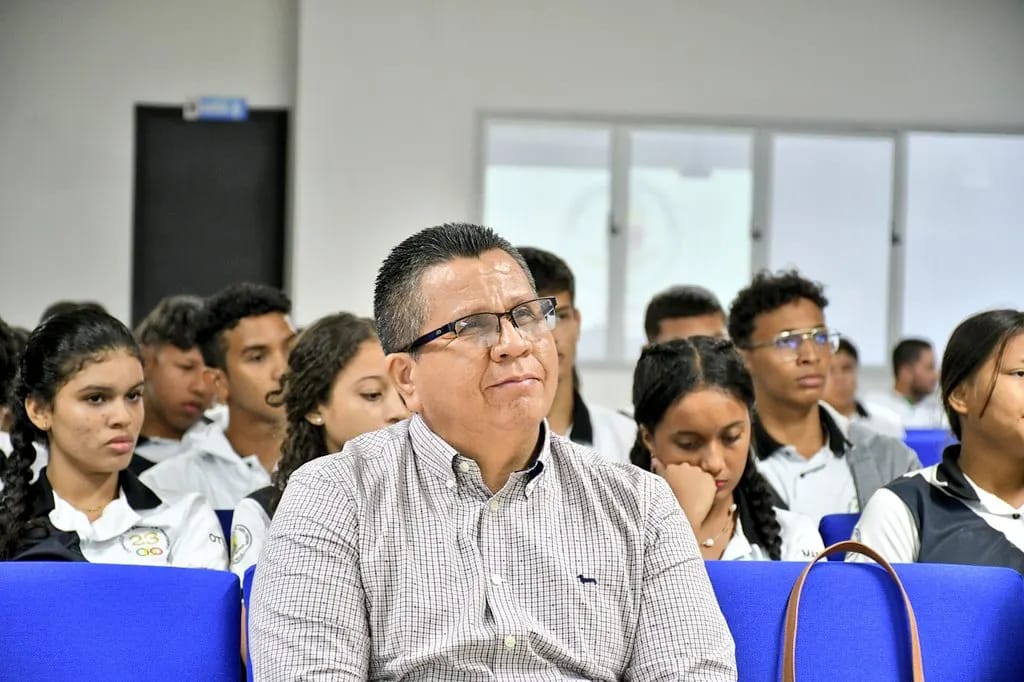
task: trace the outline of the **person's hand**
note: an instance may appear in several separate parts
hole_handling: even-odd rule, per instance
[[[667,481],[692,526],[696,530],[702,525],[712,507],[717,490],[713,476],[700,468],[691,464],[684,463],[664,465],[656,458],[652,459],[653,470]]]

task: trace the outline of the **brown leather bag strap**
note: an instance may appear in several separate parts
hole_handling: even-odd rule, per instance
[[[923,664],[918,629],[914,612],[910,600],[900,579],[891,565],[877,552],[864,544],[853,541],[844,541],[831,545],[825,549],[804,568],[794,585],[788,601],[785,624],[783,660],[783,682],[796,682],[796,639],[798,623],[799,605],[803,588],[810,571],[819,560],[837,552],[854,552],[867,556],[875,561],[886,570],[898,587],[902,596],[908,622],[911,647],[912,678],[914,682],[924,682]]]

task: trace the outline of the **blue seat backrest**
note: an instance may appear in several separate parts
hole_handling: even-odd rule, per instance
[[[847,514],[833,514],[824,516],[819,523],[819,532],[826,547],[838,542],[851,539],[853,531],[860,517],[856,512]],[[846,553],[837,553],[828,557],[828,561],[842,561]]]
[[[929,682],[977,680],[987,682],[1024,679],[1018,644],[1024,637],[1024,579],[1018,572],[1002,568],[924,564],[897,565],[917,615],[926,677]],[[895,583],[875,564],[841,564],[822,562],[809,576],[801,603],[797,649],[797,678],[802,682],[843,680],[886,681],[910,680],[909,639],[902,604]],[[783,627],[788,595],[804,564],[783,562],[707,562],[712,584],[736,642],[739,679],[745,682],[776,681],[781,677]]]
[[[78,682],[121,680],[172,681],[193,680],[237,682],[239,674],[239,583],[235,574],[215,570],[80,563],[3,563],[0,569],[0,680],[74,680]]]
[[[905,444],[916,452],[923,467],[931,466],[940,462],[943,450],[947,446],[956,442],[954,437],[947,429],[907,429],[904,438]]]
[[[252,588],[256,566],[254,565],[246,570],[242,581],[243,597],[246,613],[245,625],[247,634],[246,639],[248,643],[249,639],[249,607]],[[253,674],[251,662],[251,657],[246,650],[246,663],[247,678],[248,682],[253,682]]]
[[[219,509],[215,511],[221,526],[226,544],[230,552],[231,542],[231,530],[233,514],[233,509]]]

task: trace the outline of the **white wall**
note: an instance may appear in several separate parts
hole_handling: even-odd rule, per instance
[[[292,105],[295,75],[296,6],[293,0],[90,0],[71,2],[52,0],[3,0],[0,5],[0,283],[0,315],[13,324],[33,326],[44,307],[58,298],[88,298],[103,302],[114,314],[127,320],[130,312],[135,103],[180,105],[186,98],[204,93],[246,96],[252,106],[282,107]]]
[[[478,219],[476,121],[481,111],[767,118],[961,127],[1019,127],[1024,120],[1024,4],[1018,0],[818,0],[706,2],[695,0],[520,0],[502,3],[478,0],[346,0],[300,0],[295,165],[293,288],[298,319],[306,321],[334,308],[370,313],[374,273],[389,248],[416,229],[443,221]],[[629,401],[629,371],[584,371],[585,392],[603,402],[621,406]]]

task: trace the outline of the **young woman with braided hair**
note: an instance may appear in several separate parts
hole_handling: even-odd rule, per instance
[[[706,337],[695,337],[646,346],[635,368],[633,390],[634,416],[638,426],[638,435],[631,454],[632,463],[661,475],[669,483],[692,527],[705,559],[738,560],[805,560],[814,557],[824,546],[812,520],[797,514],[772,507],[772,490],[757,470],[750,452],[753,388],[749,374],[731,341]]]
[[[3,462],[0,498],[0,560],[59,560],[125,564],[162,565],[224,569],[228,560],[224,540],[214,512],[200,495],[162,496],[145,486],[128,469],[143,420],[142,392],[144,383],[140,351],[129,330],[115,318],[95,309],[79,309],[48,317],[30,335],[20,358],[12,398],[11,455]],[[37,443],[48,446],[49,461],[33,484],[33,468]]]
[[[385,427],[407,417],[408,413],[387,375],[383,351],[371,320],[344,313],[337,313],[320,319],[302,332],[290,353],[287,372],[282,376],[280,392],[270,395],[268,401],[285,406],[287,427],[281,458],[273,475],[273,484],[251,494],[239,503],[233,515],[231,569],[240,576],[256,562],[272,518],[291,474],[305,463],[324,455],[340,451],[348,440],[364,433]]]

